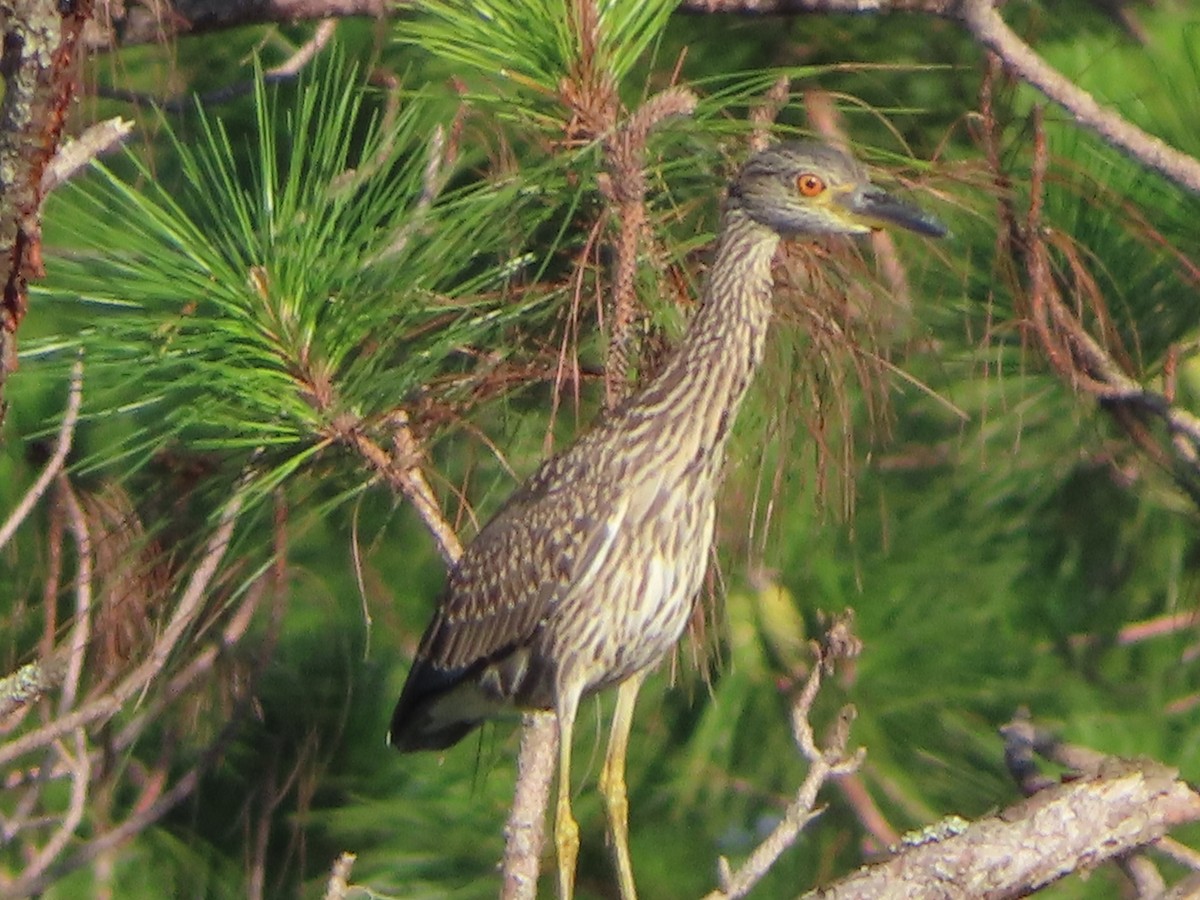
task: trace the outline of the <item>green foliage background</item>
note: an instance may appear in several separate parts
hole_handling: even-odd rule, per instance
[[[154,529],[186,554],[195,548],[179,515],[200,523],[251,458],[257,467],[256,497],[287,497],[289,596],[280,644],[255,692],[257,713],[193,798],[118,854],[113,884],[118,897],[241,895],[249,835],[263,816],[269,825],[266,893],[317,896],[337,852],[356,851],[355,880],[384,897],[492,896],[517,742],[511,723],[496,724],[447,754],[401,757],[383,747],[386,720],[443,575],[425,529],[336,438],[346,420],[385,443],[394,406],[425,403],[456,414],[423,422],[439,496],[466,537],[474,530],[456,491],[484,518],[517,483],[491,447],[521,476],[596,414],[602,392],[593,378],[552,417],[552,372],[572,304],[572,267],[600,210],[598,147],[564,145],[557,91],[579,48],[559,4],[495,0],[486,19],[465,2],[377,27],[342,23],[335,48],[300,79],[203,112],[140,118],[146,142],[52,197],[46,216],[48,278],[35,295],[0,458],[0,496],[6,509],[34,475],[77,347],[86,359],[85,410],[74,466],[79,480],[120,479]],[[853,737],[870,752],[861,778],[896,829],[919,828],[949,813],[975,817],[1014,800],[996,729],[1023,706],[1073,740],[1110,753],[1151,756],[1200,778],[1193,631],[1125,645],[1123,625],[1196,606],[1196,508],[1168,477],[1134,452],[1102,411],[1054,378],[1020,336],[1020,288],[994,257],[996,195],[973,137],[982,67],[977,50],[952,24],[916,17],[741,20],[670,16],[669,3],[604,3],[601,52],[627,106],[678,78],[701,96],[695,118],[671,123],[651,139],[652,226],[667,256],[642,265],[650,334],[676,334],[682,318],[661,287],[669,264],[696,290],[724,179],[746,152],[747,112],[782,72],[796,79],[778,133],[804,130],[803,89],[831,91],[863,156],[920,176],[920,201],[953,227],[944,245],[898,237],[914,300],[906,311],[875,288],[867,355],[889,361],[864,387],[854,351],[823,350],[786,297],[768,362],[737,430],[719,528],[724,607],[710,679],[700,677],[686,644],[643,693],[629,759],[634,865],[644,897],[697,897],[713,886],[717,856],[739,860],[772,824],[805,772],[788,732],[787,711],[819,613],[853,607],[866,648],[852,675],[825,691],[824,716],[849,700],[859,709]],[[1196,405],[1198,201],[1149,175],[1048,110],[1053,165],[1046,215],[1086,256],[1141,374],[1160,375],[1170,346],[1182,347],[1181,401]],[[1038,50],[1102,100],[1185,151],[1200,155],[1200,19],[1184,2],[1138,11],[1150,41],[1141,47],[1084,3],[1074,17],[1019,3],[1011,20],[1039,35]],[[95,61],[95,81],[203,89],[248,76],[306,31],[237,32]],[[872,847],[838,792],[828,792],[829,811],[779,863],[756,895],[782,897],[850,870]],[[576,747],[582,897],[615,896],[594,786],[609,696],[584,707]],[[31,531],[0,569],[0,651],[12,669],[36,628],[38,538]],[[1029,169],[1031,91],[1007,86],[997,104],[1018,209]],[[436,201],[422,205],[430,134],[450,126],[461,101],[468,104],[459,155]],[[163,454],[205,463],[188,510],[160,500]],[[1104,871],[1054,890],[1061,897],[1115,895],[1120,876]],[[243,526],[237,553],[259,566],[271,551],[268,528]],[[603,336],[585,309],[580,357],[593,368],[602,360]],[[401,72],[397,117],[367,73]],[[88,895],[94,874],[84,869],[48,896]],[[539,373],[480,393],[506,365]],[[873,271],[862,263],[842,277],[866,281]]]

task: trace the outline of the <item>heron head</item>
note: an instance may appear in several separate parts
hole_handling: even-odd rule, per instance
[[[730,189],[730,202],[744,210],[751,218],[785,236],[836,234],[861,234],[892,225],[933,237],[943,237],[948,231],[937,219],[917,208],[894,197],[871,183],[866,170],[857,160],[827,144],[811,141],[782,143],[755,154],[745,163]]]

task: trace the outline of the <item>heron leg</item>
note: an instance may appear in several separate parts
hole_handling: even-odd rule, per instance
[[[572,900],[579,843],[579,826],[571,814],[570,795],[571,791],[570,768],[573,730],[579,699],[578,692],[566,691],[560,693],[556,711],[559,734],[559,758],[558,791],[555,824],[555,837],[558,865],[558,895],[561,900]]]
[[[607,752],[599,777],[599,787],[605,801],[608,816],[609,836],[616,862],[621,900],[636,900],[636,893],[628,845],[628,805],[625,775],[626,753],[636,699],[646,675],[646,669],[625,680],[619,687]]]

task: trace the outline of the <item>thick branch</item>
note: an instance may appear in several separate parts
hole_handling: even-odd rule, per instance
[[[1173,770],[1154,762],[1107,760],[1095,776],[1050,788],[1017,805],[943,838],[935,836],[906,848],[889,861],[865,868],[824,890],[807,895],[829,900],[883,895],[898,900],[909,897],[1004,898],[1024,896],[1075,871],[1090,868],[1157,841],[1173,826],[1200,820],[1200,797]]]
[[[505,828],[505,849],[502,866],[501,900],[532,900],[536,897],[541,849],[543,844],[546,809],[555,764],[558,737],[556,720],[552,712],[532,712],[525,715],[517,764],[517,775],[513,801]]]
[[[50,0],[23,0],[5,5],[0,24],[3,34],[3,51],[0,60],[3,96],[0,100],[0,242],[7,259],[0,309],[0,389],[7,375],[16,368],[16,334],[28,307],[27,280],[42,276],[40,213],[43,175],[58,146],[75,92],[75,58],[81,32],[92,7],[88,2],[60,4]],[[4,412],[0,397],[0,420]]]

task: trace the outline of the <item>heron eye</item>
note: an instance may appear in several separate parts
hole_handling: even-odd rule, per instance
[[[810,173],[804,173],[797,176],[796,181],[797,189],[802,196],[811,198],[817,196],[825,191],[826,185],[823,179],[817,175]]]

